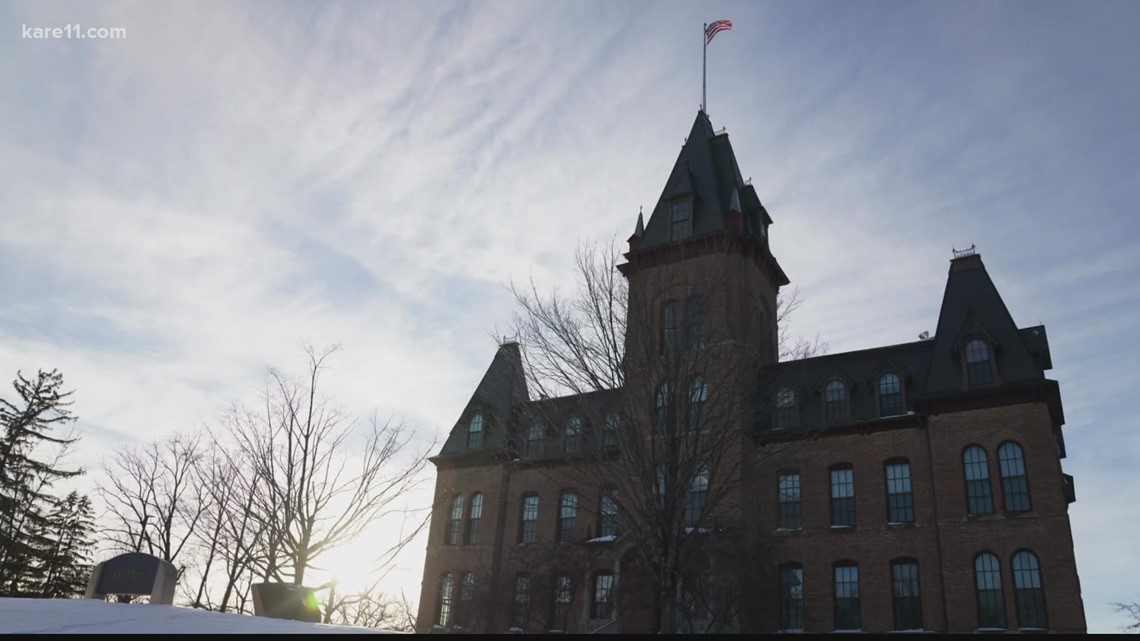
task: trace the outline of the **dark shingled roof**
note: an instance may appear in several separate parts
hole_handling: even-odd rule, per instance
[[[1044,378],[1041,368],[1035,360],[985,268],[979,255],[973,254],[952,260],[939,317],[925,392],[931,396],[962,391],[962,375],[960,351],[967,336],[978,335],[987,337],[995,346],[998,380],[1003,383]],[[1048,351],[1042,327],[1039,336],[1027,331],[1034,352]],[[1042,363],[1049,363],[1047,355]]]
[[[466,441],[469,422],[474,414],[480,413],[484,416],[482,449],[499,449],[506,443],[511,411],[511,407],[529,400],[528,392],[518,344],[513,342],[501,345],[488,369],[449,435],[439,455],[456,455],[466,452]]]
[[[694,199],[692,217],[692,236],[698,236],[728,229],[726,218],[735,193],[746,222],[745,234],[759,237],[760,224],[771,224],[771,220],[752,186],[744,182],[727,134],[715,132],[706,114],[699,111],[690,133],[680,152],[660,197],[648,221],[639,249],[644,250],[671,242],[668,206],[674,199],[690,196]]]
[[[904,412],[913,412],[917,402],[965,393],[961,351],[966,337],[983,336],[992,344],[998,376],[995,385],[985,386],[987,390],[1012,389],[1045,381],[1044,372],[1052,367],[1044,326],[1018,329],[978,255],[973,254],[952,260],[935,336],[927,340],[779,363],[761,373],[760,384],[766,390],[767,408],[772,408],[778,390],[787,387],[796,393],[798,425],[812,427],[823,425],[825,384],[836,378],[847,384],[851,418],[843,424],[880,420],[877,403],[876,384],[882,374],[893,370],[902,380],[905,403]],[[771,412],[767,410],[757,418],[757,428],[762,430],[772,428]]]

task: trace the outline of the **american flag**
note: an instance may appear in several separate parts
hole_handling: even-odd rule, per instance
[[[732,22],[729,20],[717,20],[707,25],[705,32],[706,40],[705,45],[707,46],[711,41],[715,35],[721,31],[732,29]]]

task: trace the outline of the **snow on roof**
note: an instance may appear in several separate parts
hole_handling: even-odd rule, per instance
[[[114,633],[186,633],[209,634],[241,633],[254,634],[285,634],[388,633],[384,630],[346,626],[318,624],[229,613],[219,613],[167,605],[119,604],[90,599],[46,599],[0,598],[0,634],[39,633],[89,633],[93,634]]]

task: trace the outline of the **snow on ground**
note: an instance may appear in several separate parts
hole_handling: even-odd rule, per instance
[[[107,603],[100,600],[0,598],[0,634],[39,633],[90,634],[165,633],[213,634],[239,633],[256,634],[289,634],[384,633],[388,631],[346,626],[317,624],[228,613],[211,612],[175,606]]]

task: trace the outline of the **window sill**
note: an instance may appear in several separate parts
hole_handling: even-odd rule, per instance
[[[1001,627],[1001,628],[993,627],[995,628],[986,628],[977,628],[972,632],[977,633],[1004,633],[1008,632],[1008,628]]]
[[[779,536],[795,536],[802,535],[804,532],[802,527],[797,528],[778,528],[773,532]]]
[[[912,522],[888,522],[884,527],[889,530],[902,529],[911,529],[917,527],[916,523]]]
[[[1039,516],[1038,512],[1034,510],[1027,510],[1025,511],[1007,511],[1003,513],[1006,518],[1030,518]]]
[[[856,528],[852,525],[831,525],[829,529],[832,532],[838,533],[849,532],[854,532]]]

